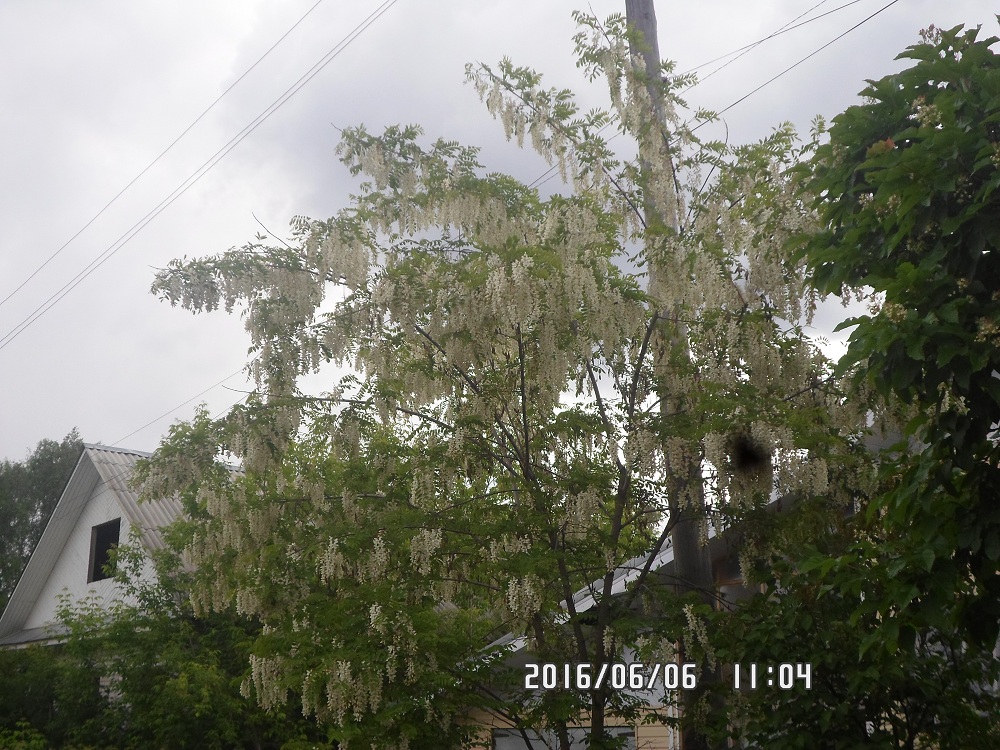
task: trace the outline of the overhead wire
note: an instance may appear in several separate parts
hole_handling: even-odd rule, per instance
[[[140,231],[206,174],[224,157],[302,88],[399,0],[386,0],[329,51],[290,87],[249,124],[188,177],[166,198],[122,235],[108,248],[61,288],[47,299],[30,314],[0,339],[1,351],[91,274],[117,253]]]
[[[864,0],[854,0],[799,23],[794,23],[830,0],[821,0],[817,4],[793,19],[768,36],[704,63],[694,66],[680,75],[685,75],[701,68],[735,55],[736,56],[706,75],[699,77],[698,82],[701,83],[744,56],[761,44],[783,34],[823,18]]]
[[[690,86],[689,90],[695,88],[712,75],[762,44],[782,34],[805,25],[850,6],[862,0],[855,0],[825,13],[797,24],[795,22],[827,2],[829,0],[821,0],[808,10],[792,19],[778,29],[766,36],[755,41],[688,69],[679,75],[685,76],[701,68],[737,54],[735,58],[706,76],[700,77]],[[531,183],[528,187],[539,187],[553,177],[557,166],[553,165]],[[600,128],[597,132],[602,132],[613,124],[609,122]]]
[[[721,110],[714,114],[718,115],[733,108],[795,68],[893,5],[900,0],[892,1],[817,49]],[[854,0],[824,13],[792,26],[785,26],[763,38],[690,69],[688,73],[737,53],[749,51],[763,43],[770,40],[783,33],[796,29],[851,6],[862,0]],[[538,188],[553,178],[559,165],[553,165],[535,179],[528,187]],[[695,126],[692,131],[700,128],[712,120],[704,120]],[[695,88],[706,79],[699,79],[690,86],[688,90]],[[806,14],[822,5],[827,0],[823,0],[811,8]],[[607,123],[598,132],[605,130],[612,123]],[[788,22],[793,23],[805,13]],[[615,133],[608,141],[620,135]]]
[[[244,371],[253,359],[243,365],[235,371],[227,375],[212,385],[206,388],[183,402],[172,408],[110,444],[111,448],[118,446],[126,440],[169,416],[193,401],[220,386],[232,378]]]
[[[260,57],[236,79],[163,150],[122,188],[82,227],[66,241],[0,302],[0,308],[26,285],[102,215],[134,184],[168,153],[189,132],[236,86],[251,72],[301,24],[324,0],[318,1],[311,7]]]
[[[779,78],[783,75],[812,57],[816,54],[834,43],[898,2],[900,0],[893,0],[845,31],[830,41],[823,45],[759,86],[750,92],[726,107],[722,112],[726,111],[737,105]],[[240,372],[243,368],[242,369],[227,376],[222,380],[209,387],[160,416],[117,441],[112,445],[116,445],[121,442],[169,415],[200,396],[217,387]],[[861,0],[855,0],[852,2],[848,3],[821,15],[789,28],[782,27],[782,29],[789,30],[799,27],[814,20],[830,14],[854,4]],[[735,51],[739,52],[745,49],[752,48],[776,36],[784,31],[780,30],[752,44]],[[536,183],[543,185],[547,178],[540,183],[537,181],[550,172],[555,171],[555,166],[534,181],[530,186],[536,186]],[[828,0],[823,0],[805,13],[807,14]],[[806,14],[801,14],[788,23],[793,23]],[[729,55],[724,55],[706,64],[722,59]],[[704,122],[695,127],[701,127]]]
[[[797,61],[724,108],[715,114],[720,115],[736,106],[786,74],[844,37],[878,15],[899,2],[901,0],[891,0],[891,1],[817,49]],[[697,125],[693,130],[697,129],[710,122],[706,120]]]

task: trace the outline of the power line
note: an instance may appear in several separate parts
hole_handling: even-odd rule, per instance
[[[900,0],[894,0],[870,15],[833,39],[798,61],[725,108],[722,112],[727,111],[785,74],[831,45],[893,5]],[[176,411],[200,396],[217,387],[244,369],[245,365],[231,374],[170,410],[120,439],[111,445],[117,445],[133,435],[143,430]],[[854,1],[792,27],[782,28],[759,41],[735,51],[738,52],[752,48],[780,34],[842,9],[854,4],[861,0]],[[788,23],[793,23],[799,18],[823,4],[828,0],[823,0],[808,11]],[[704,63],[701,67],[728,56],[724,55],[708,63]],[[704,122],[695,127],[701,127]],[[554,167],[547,171],[554,171]],[[390,5],[397,1],[393,0]],[[727,53],[730,55],[735,53]],[[2,349],[5,343],[0,348]],[[546,173],[541,176],[544,177]]]
[[[204,163],[155,208],[127,231],[114,243],[59,290],[52,295],[23,320],[0,339],[0,350],[3,349],[83,281],[87,277],[112,257],[140,231],[215,166],[225,156],[313,78],[399,0],[386,0],[339,42],[311,68],[238,134]]]
[[[680,75],[686,75],[698,69],[737,54],[737,57],[706,76],[695,81],[688,90],[695,88],[706,79],[743,55],[754,49],[761,44],[787,32],[805,25],[852,5],[862,0],[855,0],[825,13],[792,26],[796,21],[822,5],[829,0],[822,0],[804,13],[792,19],[772,33],[753,42],[714,58],[704,63],[694,66]],[[558,165],[553,165],[532,182],[527,187],[540,187],[553,177]],[[612,124],[610,122],[601,127],[597,132],[602,132]],[[615,138],[617,133],[608,140]]]
[[[899,1],[894,0],[798,61],[715,114],[718,115],[731,109],[779,78],[842,38]],[[723,59],[737,53],[751,50],[762,43],[788,31],[798,28],[855,4],[861,0],[852,1],[795,25],[784,27],[757,41],[690,69],[689,72]],[[557,165],[553,165],[527,186],[539,188],[555,176]],[[711,121],[706,119],[694,127],[692,131],[698,129]],[[700,79],[690,86],[688,90],[695,88],[706,79]],[[807,14],[828,0],[823,0],[806,12]],[[601,128],[598,133],[609,127],[611,122]],[[788,23],[793,23],[805,13],[800,15]],[[620,134],[614,134],[609,141]]]
[[[720,115],[736,106],[784,75],[800,65],[876,16],[900,1],[892,0],[890,2],[836,37],[786,68],[751,91],[716,113]],[[691,130],[699,129],[710,121],[704,121]]]
[[[110,444],[113,447],[117,446],[129,438],[172,414],[178,410],[201,396],[218,387],[233,377],[244,371],[249,363],[248,362],[235,371],[181,403],[126,435]]]
[[[324,0],[318,0],[315,4],[288,29],[276,42],[224,91],[189,125],[141,171],[134,177],[82,227],[40,265],[12,291],[0,301],[0,308],[28,283],[81,234],[88,228],[135,183],[144,175],[190,131],[239,83],[267,57],[271,52],[321,4]]]
[[[707,66],[736,54],[735,57],[710,73],[698,79],[698,84],[705,80],[742,57],[764,42],[823,18],[858,3],[863,0],[854,0],[838,7],[798,23],[794,23],[824,4],[829,0],[822,0],[805,12],[794,18],[782,27],[766,37],[708,61],[695,66],[686,71],[683,75]]]

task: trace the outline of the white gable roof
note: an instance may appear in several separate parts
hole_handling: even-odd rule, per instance
[[[648,555],[642,555],[631,559],[613,570],[611,596],[617,596],[625,592],[629,584],[638,578],[648,559]],[[604,587],[604,578],[596,580],[589,585],[577,591],[573,596],[574,610],[578,613],[585,612],[595,606]],[[505,648],[513,654],[525,648],[528,642],[527,636],[508,633],[486,646],[486,650],[491,651],[500,648]],[[673,562],[674,551],[668,539],[650,565],[650,571],[660,571]],[[561,622],[569,621],[567,602],[563,601],[559,605],[567,612],[557,619]]]
[[[669,537],[650,562],[648,554],[636,556],[616,567],[612,573],[611,596],[620,596],[638,578],[648,562],[650,573],[659,575],[661,580],[672,578],[674,551]],[[575,611],[579,614],[587,611],[596,606],[604,589],[604,578],[602,577],[575,592],[572,598]],[[713,563],[731,552],[731,542],[711,522],[707,529],[707,543]],[[503,649],[512,654],[522,652],[528,644],[528,637],[514,633],[507,633],[489,644],[485,650],[490,651]],[[569,621],[569,608],[565,600],[559,603],[564,612],[557,617],[557,621],[564,622]],[[784,501],[773,497],[767,508],[779,513]]]
[[[54,613],[58,594],[67,589],[71,595],[93,592],[103,595],[112,594],[115,584],[110,579],[87,584],[85,568],[81,580],[80,562],[81,547],[89,537],[91,525],[116,518],[123,519],[122,539],[125,533],[125,525],[138,536],[145,548],[151,551],[165,547],[160,530],[181,514],[180,500],[172,498],[139,504],[136,492],[128,486],[137,460],[151,454],[97,445],[86,444],[79,460],[36,546],[0,619],[0,646],[43,640],[52,636],[48,614]]]

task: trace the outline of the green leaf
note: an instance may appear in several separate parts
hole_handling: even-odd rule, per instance
[[[920,557],[923,569],[929,572],[933,567],[935,556],[934,550],[929,546],[922,549],[920,553]]]
[[[940,345],[937,349],[936,363],[938,367],[943,367],[949,364],[955,356],[966,349],[965,343],[959,340],[952,340],[944,344]]]
[[[926,339],[922,337],[915,337],[907,340],[906,343],[906,353],[913,361],[924,361],[924,354],[923,347]]]
[[[984,553],[989,560],[995,561],[1000,560],[1000,534],[993,530],[986,538],[984,545]]]
[[[883,646],[886,652],[893,656],[898,650],[899,628],[899,622],[894,618],[888,618],[882,621],[880,637],[883,641]]]
[[[949,302],[938,310],[938,315],[943,321],[954,324],[959,324],[958,300]]]

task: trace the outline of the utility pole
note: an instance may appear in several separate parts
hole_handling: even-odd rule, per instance
[[[700,461],[693,457],[685,467],[669,467],[668,490],[671,521],[675,524],[671,534],[678,594],[695,590],[708,603],[714,602],[714,583],[710,556],[701,531],[706,511]],[[650,114],[661,127],[651,129],[652,137],[666,137],[665,109],[660,86],[660,57],[658,48],[657,25],[653,0],[625,0],[627,25],[639,33],[639,38],[631,44],[631,55],[643,58],[648,79],[647,87],[654,110]],[[686,348],[686,328],[681,324],[675,311],[668,309],[660,312],[664,320],[656,369],[669,367],[669,351],[678,346]],[[644,207],[646,227],[662,227],[675,233],[680,231],[680,212],[677,207],[666,216],[658,215],[650,201],[646,200]],[[707,739],[693,728],[685,727],[682,731],[682,750],[709,750]],[[661,417],[669,419],[677,401],[668,394],[661,393]],[[705,685],[718,679],[706,666],[698,684]],[[685,690],[681,695],[681,711],[687,711],[694,696]],[[644,179],[652,179],[648,164],[641,164]],[[672,327],[664,329],[672,320]]]

